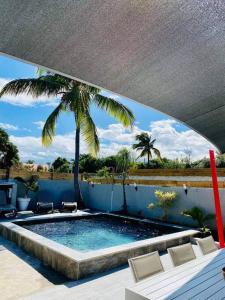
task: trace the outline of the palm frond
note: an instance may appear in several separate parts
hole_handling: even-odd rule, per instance
[[[80,130],[81,128],[81,134],[82,134],[91,154],[95,156],[99,151],[100,145],[97,132],[97,129],[88,111],[86,111],[86,113],[82,115],[80,126],[81,124]]]
[[[26,180],[24,178],[17,176],[18,177],[14,177],[14,181],[15,180],[24,184],[26,183]]]
[[[16,95],[24,93],[25,94],[29,94],[34,97],[38,97],[42,95],[51,96],[57,96],[59,93],[64,91],[70,82],[70,79],[66,79],[65,77],[57,75],[46,75],[37,78],[19,79],[8,82],[2,89],[0,93],[0,97],[7,94],[13,95],[17,96]]]
[[[156,148],[153,147],[152,149],[155,154],[157,157],[157,158],[161,160],[161,155],[160,151]]]
[[[136,141],[138,141],[143,144],[149,143],[151,139],[151,137],[147,134],[149,133],[144,132],[135,136]]]
[[[110,115],[120,122],[126,127],[133,126],[133,124],[135,119],[134,115],[131,110],[121,103],[111,98],[106,97],[101,95],[96,95],[93,99],[94,102],[99,108],[104,110]]]
[[[65,106],[63,102],[60,102],[60,103],[49,116],[46,121],[42,131],[42,144],[45,146],[49,146],[52,142],[55,132],[56,123],[60,113],[63,111],[65,111]]]

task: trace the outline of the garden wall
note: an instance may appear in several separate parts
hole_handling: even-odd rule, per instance
[[[130,214],[156,219],[160,217],[160,209],[152,210],[147,209],[148,204],[155,201],[154,191],[157,189],[168,191],[166,190],[176,191],[177,195],[177,199],[174,206],[170,211],[169,216],[169,221],[182,224],[193,225],[192,220],[179,214],[183,209],[189,209],[195,206],[197,206],[203,209],[208,213],[214,213],[214,208],[213,193],[211,188],[201,188],[189,187],[187,195],[185,193],[182,187],[168,187],[154,186],[138,185],[138,190],[136,191],[133,185],[128,185],[126,189],[128,208]],[[87,207],[103,211],[117,211],[121,209],[123,202],[122,186],[117,184],[92,184],[85,182],[81,182],[81,188],[83,197],[86,203]],[[39,191],[35,196],[34,194],[30,203],[29,209],[33,209],[36,205],[36,201],[45,201],[54,202],[54,205],[57,209],[62,201],[73,201],[73,180],[39,180]],[[225,221],[225,189],[220,189],[221,203],[224,221]],[[21,186],[18,184],[18,196],[21,196],[22,192]]]
[[[185,209],[190,209],[194,206],[197,206],[201,208],[207,213],[214,213],[214,207],[213,192],[211,188],[197,188],[189,187],[186,196],[183,187],[169,187],[153,186],[139,185],[137,192],[134,187],[131,185],[126,187],[128,210],[130,214],[138,215],[149,218],[156,219],[160,218],[161,214],[160,209],[150,210],[147,207],[150,202],[155,202],[154,190],[159,189],[165,191],[171,190],[172,191],[176,191],[177,195],[177,199],[173,208],[170,209],[169,214],[169,221],[180,224],[191,226],[195,224],[190,218],[182,216],[180,212]],[[106,211],[115,211],[121,209],[123,203],[122,190],[122,185],[114,185],[114,190],[112,196],[112,185],[100,184],[91,185],[83,182],[82,185],[82,190],[85,190],[85,199],[88,207]],[[225,189],[220,189],[221,204],[224,222],[225,222]],[[215,220],[211,222],[211,226],[215,225]]]

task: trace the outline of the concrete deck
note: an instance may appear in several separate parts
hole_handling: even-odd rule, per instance
[[[87,300],[124,300],[125,287],[133,284],[133,279],[128,266],[122,268],[118,268],[112,271],[100,274],[78,281],[69,281],[64,277],[44,266],[42,264],[39,260],[32,257],[12,243],[0,237],[0,283],[1,295],[1,300],[16,300],[20,299],[33,300],[51,300],[64,299],[68,300],[72,299]],[[166,270],[172,268],[172,266],[168,255],[163,253],[161,256],[162,262]],[[197,256],[199,256],[198,247],[193,246]]]
[[[22,250],[14,244],[5,239],[0,236],[0,300],[13,300],[22,299],[27,296],[47,288],[56,286],[56,285],[64,283],[67,279],[61,275],[51,270],[50,268],[43,266],[41,262],[33,257],[27,254]]]

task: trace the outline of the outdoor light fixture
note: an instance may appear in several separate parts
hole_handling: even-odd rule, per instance
[[[186,195],[187,195],[188,191],[188,189],[186,185],[187,184],[183,184],[183,188]]]
[[[138,190],[138,188],[136,182],[133,183],[135,184],[133,184],[136,191]]]

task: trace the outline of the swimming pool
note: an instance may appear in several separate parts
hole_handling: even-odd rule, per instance
[[[162,235],[179,231],[178,228],[174,228],[162,227],[152,224],[144,224],[140,222],[130,221],[132,220],[116,217],[103,216],[84,217],[80,219],[72,220],[56,221],[52,222],[23,225],[23,227],[42,236],[76,250],[86,252],[107,248],[130,243]]]
[[[175,246],[189,241],[198,231],[174,225],[165,224],[149,220],[141,220],[137,218],[126,217],[110,214],[79,212],[75,214],[55,214],[40,216],[30,217],[12,222],[4,222],[0,223],[0,234],[6,238],[14,242],[20,247],[29,253],[40,259],[43,263],[47,265],[71,279],[76,280],[83,278],[89,275],[105,271],[126,264],[129,258],[134,257],[157,250],[164,251],[169,247]]]

